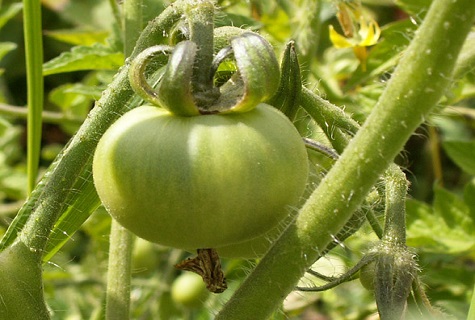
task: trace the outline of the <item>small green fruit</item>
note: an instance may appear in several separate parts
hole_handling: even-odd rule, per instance
[[[177,277],[173,283],[171,289],[171,294],[172,298],[177,304],[182,305],[188,308],[194,308],[202,306],[208,297],[209,293],[201,277],[197,274],[189,272],[186,272]]]

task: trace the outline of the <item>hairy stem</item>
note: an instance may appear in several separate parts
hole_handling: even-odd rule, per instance
[[[185,14],[190,32],[190,40],[194,42],[197,46],[197,50],[194,65],[192,84],[195,97],[199,106],[209,106],[214,98],[213,90],[213,80],[211,76],[211,69],[213,60],[214,46],[213,42],[214,16],[214,6],[211,1],[203,0],[189,0],[185,7]]]
[[[107,283],[106,310],[105,320],[125,320],[129,319],[130,300],[131,255],[132,255],[133,242],[135,238],[130,232],[113,220],[111,227],[108,270]]]
[[[129,319],[130,307],[130,296],[131,264],[132,250],[135,237],[131,232],[121,226],[117,221],[113,220],[111,226],[107,280],[106,309],[106,319],[125,319]],[[126,0],[123,5],[124,19],[123,28],[124,38],[124,56],[127,57],[131,54],[142,29],[142,12],[143,0]]]
[[[444,0],[435,0],[432,5],[424,21],[371,114],[333,167],[301,209],[295,223],[290,225],[218,315],[215,319],[232,319],[241,318],[266,319],[281,303],[319,254],[332,240],[332,236],[339,231],[370,190],[373,185],[401,150],[409,137],[422,122],[441,97],[449,83],[456,58],[474,20],[475,12],[475,3],[471,0],[448,1]]]

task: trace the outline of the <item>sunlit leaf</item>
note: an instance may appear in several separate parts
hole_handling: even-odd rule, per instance
[[[116,70],[123,64],[124,58],[123,54],[119,52],[116,52],[101,44],[96,44],[92,46],[82,46],[74,47],[71,51],[63,53],[58,57],[44,64],[43,69],[43,74],[48,75],[83,70]]]
[[[431,206],[420,201],[409,199],[406,205],[408,221],[407,237],[407,244],[412,247],[420,248],[427,252],[441,253],[446,254],[467,254],[475,249],[475,238],[473,235],[473,230],[467,233],[462,227],[458,226],[452,227],[448,225],[445,218],[436,213]]]
[[[104,43],[108,35],[108,32],[99,30],[95,31],[79,30],[56,30],[54,31],[45,31],[45,35],[62,42],[74,45],[92,46],[96,43]]]

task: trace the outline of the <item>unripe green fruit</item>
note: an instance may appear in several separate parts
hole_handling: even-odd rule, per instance
[[[376,273],[375,271],[375,267],[376,263],[374,262],[370,262],[370,263],[366,265],[360,269],[360,274],[359,278],[360,282],[363,286],[365,288],[370,291],[374,291]]]
[[[204,302],[208,297],[209,293],[201,277],[197,274],[188,272],[182,274],[174,280],[171,289],[171,294],[173,301],[188,308],[193,308],[202,306]]]
[[[132,273],[135,275],[139,275],[144,276],[149,274],[156,269],[159,261],[157,254],[155,250],[155,245],[152,243],[143,239],[137,237],[135,241],[133,250],[132,255]]]
[[[182,117],[176,116],[161,108],[146,106],[137,108],[124,115],[105,133],[98,145],[94,156],[93,171],[95,186],[104,205],[112,216],[122,225],[140,237],[153,242],[182,249],[215,248],[252,239],[270,230],[287,216],[291,206],[296,205],[306,186],[308,171],[307,153],[300,136],[289,120],[281,112],[268,105],[260,104],[249,112]]]

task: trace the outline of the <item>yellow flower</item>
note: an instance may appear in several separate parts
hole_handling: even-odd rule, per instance
[[[351,47],[356,56],[362,65],[362,69],[366,71],[367,47],[376,44],[380,37],[381,31],[377,22],[373,18],[366,17],[362,14],[360,5],[353,5],[350,3],[343,3],[338,5],[339,11],[337,17],[345,35],[345,37],[336,32],[333,26],[329,25],[329,36],[331,41],[336,48],[347,48]]]

